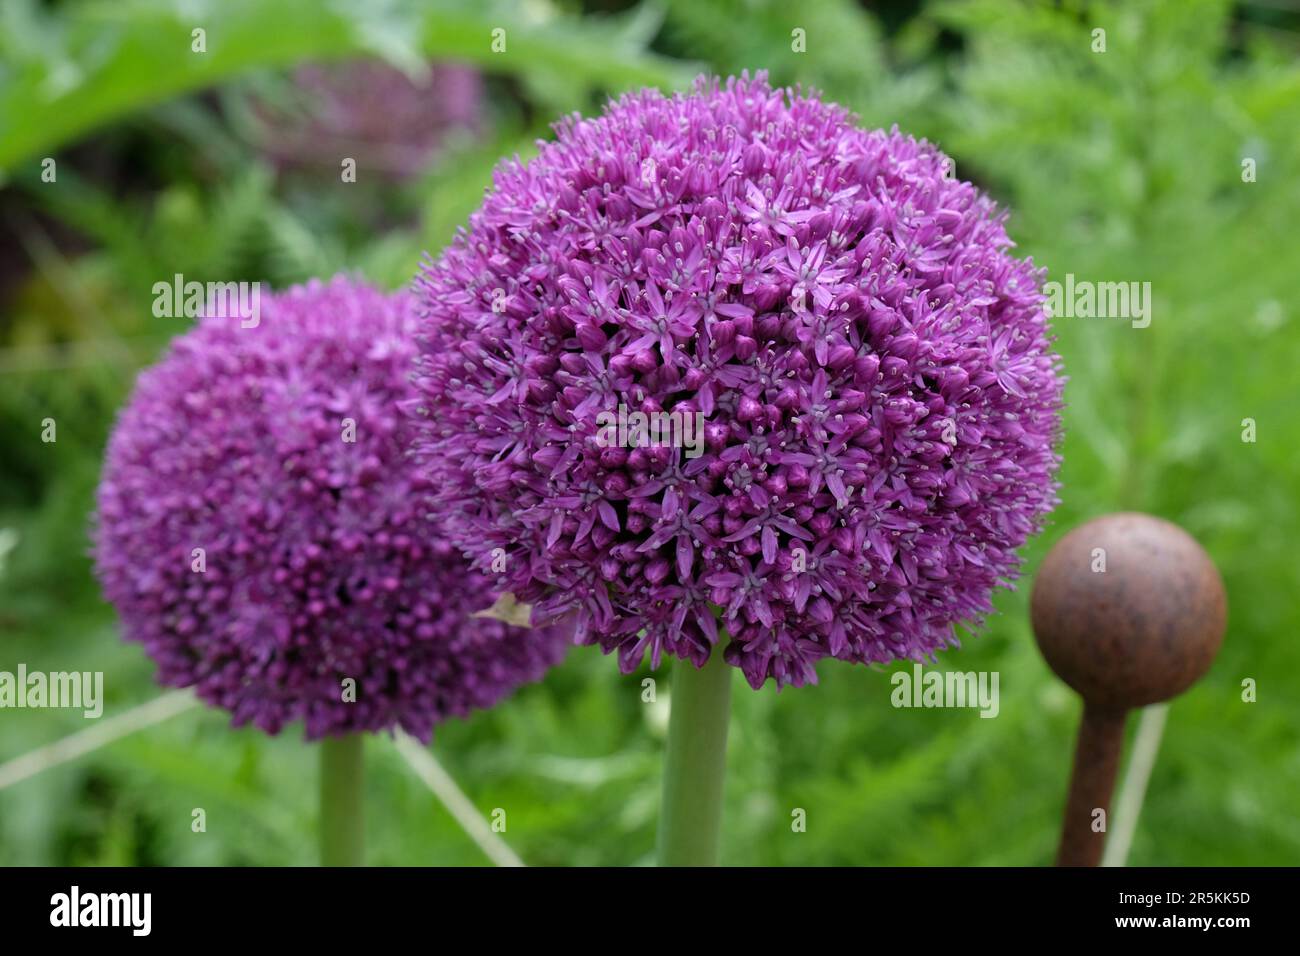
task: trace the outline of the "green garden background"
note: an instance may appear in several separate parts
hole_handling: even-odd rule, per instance
[[[1130,865],[1297,865],[1300,855],[1300,8],[1280,0],[888,2],[750,0],[265,2],[249,0],[2,0],[0,25],[0,669],[104,671],[107,720],[161,695],[142,649],[124,642],[90,572],[87,530],[106,435],[136,376],[190,320],[154,317],[152,286],[179,273],[197,281],[258,280],[275,287],[348,269],[390,289],[409,281],[425,249],[434,255],[477,204],[499,157],[530,152],[560,114],[597,111],[606,96],[645,85],[684,90],[698,73],[767,69],[775,82],[816,87],[873,126],[895,125],[937,143],[1010,211],[1009,234],[1053,278],[1151,282],[1152,323],[1059,317],[1053,324],[1068,376],[1061,503],[1047,531],[1025,548],[1027,575],[983,631],[941,657],[941,668],[1000,672],[1001,712],[893,709],[890,670],[823,662],[818,687],[752,692],[737,674],[722,859],[738,865],[1047,865],[1054,855],[1080,702],[1042,663],[1027,623],[1027,586],[1046,549],[1072,526],[1110,510],[1141,509],[1180,523],[1202,542],[1222,570],[1229,596],[1229,630],[1209,676],[1173,703],[1129,858]],[[316,857],[315,753],[295,726],[277,738],[229,727],[224,713],[198,707],[0,789],[0,865],[314,864]],[[624,675],[594,648],[572,648],[565,664],[492,711],[439,728],[431,750],[484,817],[506,810],[505,842],[529,865],[637,865],[651,861],[671,673]],[[273,115],[306,116],[303,64],[338,69],[364,58],[409,81],[434,111],[465,97],[413,170],[370,167],[359,149],[357,183],[341,183],[337,158],[281,154]],[[368,741],[368,853],[372,864],[486,864],[490,861],[383,736]],[[0,710],[0,766],[95,724],[68,710]],[[393,144],[424,124],[394,110],[370,132]],[[473,79],[473,96],[452,92],[438,77],[451,61]],[[643,678],[658,678],[657,702],[642,702]],[[193,809],[204,808],[207,832],[191,831]],[[57,442],[42,441],[43,420],[57,422]],[[794,810],[806,811],[806,833],[791,829]],[[194,28],[205,30],[205,52],[192,50]]]

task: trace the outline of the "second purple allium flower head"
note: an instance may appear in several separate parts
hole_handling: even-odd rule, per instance
[[[666,98],[653,90],[623,97],[596,120],[566,119],[533,161],[504,163],[479,213],[416,284],[426,317],[418,382],[423,415],[417,450],[448,509],[450,537],[542,619],[573,608],[581,639],[618,652],[625,671],[665,653],[703,663],[726,629],[726,656],[755,686],[815,681],[814,662],[826,655],[856,663],[925,658],[954,641],[954,624],[989,612],[991,590],[1017,573],[1016,551],[1052,507],[1062,378],[1048,339],[1040,270],[1012,255],[1000,212],[975,186],[949,178],[942,153],[901,133],[861,130],[846,111],[795,92],[774,90],[760,78],[698,83],[693,93]]]
[[[126,637],[144,643],[163,684],[194,687],[199,697],[273,734],[289,721],[304,720],[307,738],[400,727],[426,741],[437,721],[491,705],[525,681],[535,680],[561,656],[567,635],[553,628],[535,632],[471,615],[492,605],[494,580],[467,567],[420,505],[430,487],[406,455],[406,424],[396,407],[414,394],[408,378],[414,319],[410,301],[341,278],[287,290],[262,303],[260,325],[246,329],[240,320],[211,314],[178,340],[160,364],[144,372],[110,439],[98,500],[95,558],[106,596],[119,610]]]

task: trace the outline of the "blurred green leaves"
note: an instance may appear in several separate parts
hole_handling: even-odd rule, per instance
[[[105,0],[67,5],[54,17],[32,0],[8,0],[0,20],[0,173],[37,154],[46,154],[95,127],[179,95],[221,83],[253,69],[376,55],[408,71],[419,72],[428,58],[462,60],[495,72],[551,77],[617,91],[632,86],[677,86],[690,74],[687,67],[646,52],[641,18],[580,19],[559,12],[544,1],[468,3],[455,0],[387,0],[381,3],[353,3],[346,0],[221,0]]]

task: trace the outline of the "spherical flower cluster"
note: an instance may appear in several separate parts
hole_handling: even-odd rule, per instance
[[[412,312],[409,296],[389,296],[341,278],[261,298],[258,323],[212,314],[175,342],[160,364],[144,372],[109,441],[99,496],[94,559],[107,597],[120,611],[126,638],[144,643],[165,685],[192,686],[204,701],[231,711],[235,725],[251,723],[271,733],[300,718],[309,737],[400,727],[427,741],[435,722],[492,704],[557,661],[570,636],[555,629],[534,632],[470,615],[493,604],[492,580],[467,566],[420,506],[430,487],[405,454],[407,424],[395,405],[411,396]]]
[[[416,451],[447,505],[449,535],[478,563],[504,552],[503,586],[534,607],[534,620],[575,608],[580,641],[618,651],[624,671],[667,653],[702,665],[726,628],[726,661],[742,669],[753,687],[814,682],[814,662],[826,655],[854,663],[926,658],[955,641],[954,625],[989,612],[991,590],[1015,577],[1018,548],[1052,507],[1062,377],[1047,334],[1041,271],[1011,255],[1001,213],[974,186],[954,179],[941,152],[897,132],[863,131],[845,110],[794,91],[774,90],[760,77],[700,82],[689,95],[632,94],[609,106],[599,119],[567,118],[533,161],[505,163],[471,224],[416,281],[423,310]],[[688,448],[689,422],[702,424],[702,440]]]
[[[481,76],[475,69],[455,63],[429,63],[425,82],[417,82],[401,70],[378,60],[365,60],[331,64],[307,64],[292,74],[292,86],[283,102],[264,97],[255,101],[256,130],[262,150],[278,165],[288,167],[314,166],[326,169],[337,179],[341,157],[353,157],[363,169],[403,180],[419,174],[453,135],[473,132],[482,125],[483,92]]]

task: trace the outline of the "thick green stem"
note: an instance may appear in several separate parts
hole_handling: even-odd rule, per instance
[[[663,795],[658,838],[658,862],[660,866],[717,866],[723,800],[732,669],[723,659],[721,643],[714,650],[704,668],[698,670],[686,660],[674,664],[671,691],[671,709],[665,759]]]
[[[326,866],[361,866],[363,862],[364,825],[363,810],[363,758],[364,734],[353,734],[341,737],[327,737],[320,744],[320,831],[321,865]]]

